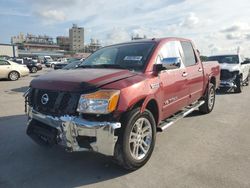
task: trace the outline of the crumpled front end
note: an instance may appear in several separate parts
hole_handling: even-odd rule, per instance
[[[40,144],[49,146],[57,144],[63,147],[68,151],[72,152],[77,151],[93,151],[101,153],[105,155],[112,156],[114,155],[114,149],[118,138],[115,134],[115,130],[121,127],[121,124],[118,122],[99,122],[89,121],[77,116],[63,116],[57,117],[46,115],[36,111],[31,107],[29,107],[28,114],[29,119],[28,124],[27,134],[35,141]]]
[[[220,85],[219,88],[221,88],[222,90],[222,88],[230,90],[230,89],[234,89],[238,86],[236,86],[236,82],[235,82],[237,77],[239,73],[238,71],[234,71],[232,72],[228,70],[224,69],[221,69]]]

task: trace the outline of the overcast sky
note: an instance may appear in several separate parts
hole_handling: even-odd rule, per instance
[[[68,35],[68,30],[74,22],[80,26],[85,27],[86,31],[85,43],[89,43],[90,38],[99,38],[103,45],[131,40],[130,39],[132,34],[146,35],[148,37],[167,37],[171,36],[184,37],[192,39],[203,54],[208,55],[229,52],[235,52],[239,45],[243,54],[250,57],[250,2],[246,0],[229,1],[223,0],[148,0],[84,0],[0,0],[0,43],[10,43],[10,37],[16,35],[20,32],[38,34],[46,34],[55,37],[59,35]]]

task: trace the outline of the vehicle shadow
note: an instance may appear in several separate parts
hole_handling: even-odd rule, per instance
[[[236,95],[240,93],[236,93],[232,91],[223,91],[217,90],[216,93],[216,95]]]
[[[32,75],[29,77],[34,77],[35,78],[40,76],[40,74],[36,75]]]
[[[11,91],[15,92],[19,92],[23,93],[28,90],[29,87],[27,86],[25,86],[23,87],[11,89]]]
[[[26,134],[26,127],[27,117],[24,115],[17,115],[15,116],[0,117],[0,151],[1,149],[0,158],[0,187],[77,187],[97,183],[122,176],[129,173],[129,172],[114,164],[111,159],[102,155],[95,153],[84,152],[72,153],[68,153],[61,149],[56,147],[50,148],[46,148],[36,145]]]
[[[1,78],[0,81],[9,81],[9,80],[5,78]]]

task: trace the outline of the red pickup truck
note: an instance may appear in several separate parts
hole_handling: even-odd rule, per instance
[[[215,90],[219,86],[220,74],[220,68],[218,62],[202,63],[196,49],[190,40],[178,38],[164,38],[160,39],[143,40],[114,45],[102,48],[91,55],[76,70],[66,70],[51,72],[41,76],[31,81],[29,90],[25,93],[26,105],[29,119],[28,123],[27,134],[38,143],[47,146],[58,145],[62,146],[68,151],[94,151],[109,156],[113,156],[116,161],[126,169],[134,170],[142,166],[149,160],[154,148],[157,131],[162,131],[197,108],[203,113],[208,113],[212,111],[215,103]]]

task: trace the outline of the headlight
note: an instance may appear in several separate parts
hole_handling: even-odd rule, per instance
[[[79,101],[77,111],[81,113],[104,114],[107,114],[113,112],[116,108],[118,101],[120,93],[120,91],[116,90],[100,90],[98,91],[93,93],[81,95]]]

